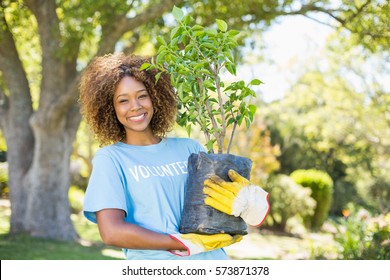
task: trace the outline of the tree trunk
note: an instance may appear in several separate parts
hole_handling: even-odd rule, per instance
[[[75,240],[76,236],[70,217],[71,213],[68,198],[69,182],[70,184],[69,167],[71,150],[73,141],[59,129],[56,131],[49,131],[42,129],[34,129],[36,140],[35,155],[33,163],[28,177],[29,193],[27,204],[27,212],[25,216],[25,220],[31,235],[41,237],[65,240]]]
[[[32,136],[31,130],[22,126],[14,129],[4,129],[4,134],[8,145],[7,155],[9,178],[11,209],[11,233],[26,232],[26,225],[24,221],[24,218],[26,211],[25,205],[28,197],[28,188],[25,179],[25,175],[32,161],[33,153],[34,140]],[[9,125],[8,127],[12,125],[12,121]]]
[[[11,211],[11,233],[23,232],[27,229],[24,222],[25,210],[25,204],[28,196],[27,187],[24,181],[25,175],[30,168],[33,157],[34,138],[28,121],[33,111],[29,85],[27,77],[13,40],[13,36],[9,30],[2,7],[2,2],[0,8],[0,70],[6,85],[9,91],[7,96],[6,91],[2,89],[0,91],[0,125],[7,143],[7,159],[9,168],[8,173],[8,178],[10,189]]]
[[[72,115],[72,121],[69,125],[65,117],[60,123],[53,126],[49,120],[33,118],[31,123],[35,138],[34,159],[25,181],[28,186],[28,198],[26,208],[26,212],[24,218],[27,230],[31,236],[49,238],[60,240],[76,240],[77,234],[70,218],[71,212],[68,197],[68,192],[70,184],[70,156],[72,152],[73,142],[80,118],[78,114]]]

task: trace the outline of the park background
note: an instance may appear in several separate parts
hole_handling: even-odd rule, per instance
[[[197,23],[206,26],[215,26],[215,19],[224,19],[230,28],[241,30],[236,57],[238,62],[237,77],[226,74],[227,81],[259,79],[264,83],[257,88],[257,98],[251,100],[257,107],[255,120],[250,129],[240,128],[232,153],[250,157],[254,161],[251,178],[271,193],[271,212],[262,228],[250,228],[243,241],[226,249],[232,259],[390,259],[390,81],[389,77],[390,15],[390,1],[302,1],[284,0],[278,1],[254,0],[237,3],[233,1],[102,1],[59,1],[0,1],[0,183],[1,191],[0,212],[0,259],[122,259],[121,250],[102,245],[96,226],[86,221],[81,213],[83,195],[91,169],[91,159],[99,146],[81,118],[77,101],[80,73],[93,57],[116,51],[146,55],[155,55],[159,45],[157,35],[168,39],[175,25],[171,12],[174,5],[193,16]],[[170,135],[188,137],[183,129],[176,126]],[[203,141],[198,130],[194,128],[190,136]],[[326,205],[317,211],[318,205]]]

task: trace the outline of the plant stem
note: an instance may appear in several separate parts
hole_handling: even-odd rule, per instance
[[[218,153],[223,153],[223,139],[221,139],[221,136],[219,131],[218,133],[219,128],[215,118],[212,112],[209,100],[208,99],[205,103],[207,111],[209,116],[214,130],[213,134],[217,141],[218,151]]]
[[[226,134],[226,122],[222,96],[220,83],[219,78],[219,69],[216,64],[213,70],[214,70],[215,79],[217,95],[218,95],[218,99],[221,115],[221,123],[222,129],[220,133],[219,134],[220,140],[223,146],[224,139]],[[224,148],[220,149],[223,150],[223,149]]]
[[[234,123],[232,132],[230,138],[228,147],[227,152],[228,155],[230,152],[231,147],[233,138],[234,136],[237,125],[237,121],[234,122]]]
[[[210,140],[210,135],[207,128],[207,124],[202,121],[198,118],[196,121],[200,126],[203,132],[207,142],[211,141]],[[204,89],[203,84],[203,82],[199,77],[196,81],[198,85],[199,89],[198,91],[200,95],[200,98],[203,98],[204,93],[202,89]],[[194,98],[194,102],[196,107],[197,112],[198,110],[198,115],[201,116],[203,115],[203,110],[199,104],[197,98]]]

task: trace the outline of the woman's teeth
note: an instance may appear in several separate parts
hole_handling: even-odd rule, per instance
[[[137,121],[142,119],[145,115],[145,114],[145,113],[138,116],[130,117],[129,119],[133,121]]]

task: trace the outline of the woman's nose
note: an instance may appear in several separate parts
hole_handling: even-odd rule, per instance
[[[132,111],[136,111],[142,108],[142,107],[138,100],[137,101],[136,99],[132,101],[130,105],[130,110]]]

